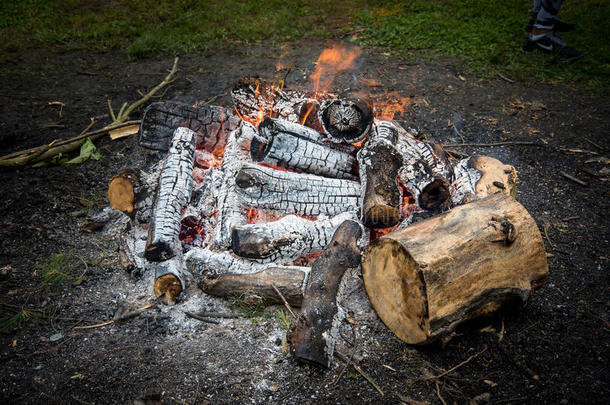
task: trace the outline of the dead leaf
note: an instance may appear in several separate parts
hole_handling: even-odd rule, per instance
[[[137,134],[139,131],[139,126],[140,125],[136,124],[135,125],[131,125],[120,128],[118,128],[109,132],[109,137],[110,135],[111,140],[114,140],[133,135]]]

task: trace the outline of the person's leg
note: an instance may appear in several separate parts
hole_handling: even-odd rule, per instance
[[[536,21],[536,19],[541,7],[541,0],[533,0],[533,4],[531,12],[530,19],[525,29],[525,32],[529,34],[532,30]]]
[[[562,4],[562,0],[540,0],[540,7],[536,17],[536,21],[534,25],[534,30],[539,32],[532,32],[533,35],[536,35],[540,33],[540,31],[548,32],[553,30],[555,23],[557,13]]]
[[[582,53],[575,49],[570,47],[554,32],[557,28],[561,21],[556,18],[557,13],[561,6],[562,0],[540,0],[540,9],[537,14],[535,23],[525,43],[522,47],[523,51],[528,52],[537,49],[546,53],[553,53],[569,59],[577,59],[583,56]]]

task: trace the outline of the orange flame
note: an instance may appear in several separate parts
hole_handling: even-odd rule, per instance
[[[339,73],[351,69],[356,58],[361,55],[362,50],[357,48],[348,49],[341,45],[336,45],[331,48],[324,49],[320,55],[317,62],[315,71],[310,77],[314,85],[314,94],[323,93],[327,92],[335,77]]]
[[[398,114],[402,115],[407,110],[411,103],[410,97],[404,97],[400,96],[397,92],[391,92],[383,97],[387,100],[375,101],[375,116],[377,119],[389,121],[393,120],[395,115]]]
[[[259,216],[258,211],[255,209],[249,208],[247,214],[247,223],[249,224],[255,224]]]

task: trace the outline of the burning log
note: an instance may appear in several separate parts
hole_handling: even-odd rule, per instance
[[[319,118],[326,133],[332,142],[343,143],[355,143],[364,139],[368,133],[374,118],[373,111],[370,105],[362,100],[358,99],[354,100],[350,99],[335,99],[325,101],[320,108],[319,113]]]
[[[340,179],[327,178],[310,174],[297,173],[279,170],[249,163],[244,163],[235,180],[238,187],[237,191],[241,200],[248,206],[266,209],[284,214],[292,213],[312,217],[323,215],[332,216],[356,209],[360,195],[360,184],[355,181]]]
[[[203,291],[208,294],[220,297],[225,297],[239,296],[248,301],[261,302],[267,305],[283,303],[273,288],[274,285],[282,294],[290,305],[297,307],[301,306],[304,291],[307,283],[310,267],[293,267],[270,267],[256,273],[244,274],[224,274],[216,278],[204,277],[200,284]]]
[[[339,309],[336,303],[336,296],[342,276],[347,269],[357,267],[360,262],[360,251],[357,242],[362,233],[362,228],[357,222],[349,220],[342,223],[337,229],[330,243],[312,266],[309,282],[305,291],[302,306],[302,311],[292,326],[288,336],[292,354],[299,360],[323,367],[329,367],[333,357],[334,347],[341,317]]]
[[[250,274],[266,270],[272,267],[283,269],[302,269],[301,267],[295,266],[281,266],[251,261],[237,256],[229,251],[213,251],[208,248],[193,248],[184,255],[184,262],[187,269],[194,277],[203,277],[214,278],[224,274]]]
[[[474,156],[462,160],[455,165],[454,172],[454,181],[451,187],[451,191],[452,201],[454,205],[462,204],[476,199],[480,199],[495,193],[501,193],[515,197],[516,193],[517,175],[515,168],[511,165],[506,165],[496,159],[485,156]]]
[[[132,168],[125,168],[118,174],[112,177],[109,183],[108,190],[108,199],[112,208],[125,212],[127,214],[132,214],[138,205],[147,198],[151,194],[146,184],[141,179],[140,171]]]
[[[197,133],[197,139],[196,144],[199,149],[203,148],[210,152],[221,152],[226,142],[225,135],[238,127],[240,119],[232,110],[217,106],[208,106],[196,107],[177,102],[165,102],[152,103],[145,111],[141,122],[139,144],[144,147],[156,150],[167,151],[170,147],[174,130],[181,126],[186,126]]]
[[[156,297],[159,297],[165,294],[165,301],[167,302],[176,303],[176,298],[186,287],[186,283],[181,261],[174,257],[174,258],[155,264],[155,280],[153,286],[153,291]]]
[[[373,306],[387,327],[401,339],[410,344],[424,344],[449,335],[460,322],[497,310],[503,304],[522,303],[529,297],[531,290],[543,284],[548,276],[548,267],[542,238],[534,220],[524,208],[510,196],[496,194],[483,199],[456,207],[443,214],[417,223],[403,230],[388,234],[372,242],[363,255],[362,270],[366,291]]]
[[[260,136],[253,139],[250,152],[253,161],[269,163],[282,168],[306,172],[328,177],[348,179],[356,180],[356,160],[353,154],[355,148],[346,147],[340,148],[334,148],[329,142],[325,142],[322,134],[310,128],[290,122],[267,118],[263,121],[259,127]]]
[[[259,122],[262,114],[293,122],[298,122],[301,109],[303,103],[313,100],[306,97],[303,93],[292,90],[283,90],[277,87],[261,81],[259,78],[246,77],[239,80],[231,91],[231,96],[235,107],[240,114],[251,122]]]
[[[384,228],[398,224],[401,194],[398,184],[399,177],[414,196],[421,209],[435,209],[444,207],[448,204],[451,167],[441,147],[418,141],[403,129],[390,122],[384,121],[375,121],[368,141],[358,154],[358,159],[360,166],[360,176],[364,183],[364,194],[362,198],[362,214],[364,224],[369,227]]]
[[[308,254],[321,252],[329,243],[335,231],[340,224],[349,219],[356,219],[355,212],[346,212],[329,219],[324,219],[313,221],[293,215],[286,216],[279,220],[261,224],[253,224],[240,226],[233,229],[232,238],[232,251],[240,256],[256,260],[260,262],[288,263],[298,258]]]
[[[180,213],[190,199],[193,186],[192,172],[193,171],[195,132],[187,128],[181,127],[175,130],[171,146],[160,176],[154,210],[149,231],[149,239],[145,251],[145,258],[151,261],[164,261],[174,256],[179,245],[177,238],[180,225]]]
[[[243,207],[239,201],[236,186],[236,177],[240,170],[243,164],[249,160],[249,154],[248,147],[253,139],[256,135],[256,129],[250,124],[243,121],[239,128],[231,133],[223,157],[221,168],[223,175],[223,181],[218,194],[217,203],[217,212],[218,210],[215,238],[215,245],[219,248],[228,248],[230,244],[230,238],[233,227],[246,224],[247,220]]]

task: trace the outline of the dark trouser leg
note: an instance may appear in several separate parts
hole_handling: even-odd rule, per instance
[[[538,12],[536,22],[534,27],[540,29],[553,29],[556,16],[562,4],[562,0],[540,0],[540,9]],[[534,1],[534,6],[536,5]]]

